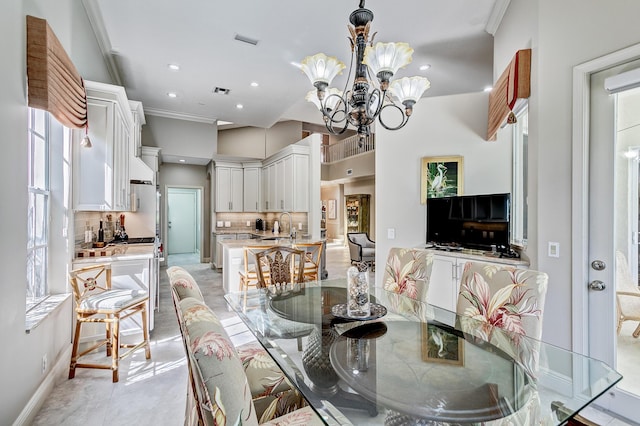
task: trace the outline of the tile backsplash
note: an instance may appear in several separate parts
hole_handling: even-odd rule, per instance
[[[258,217],[265,222],[266,226],[265,230],[270,231],[273,229],[273,225],[276,220],[280,221],[280,225],[280,229],[286,232],[288,231],[288,218],[284,216],[280,219],[281,214],[276,212],[271,213],[217,213],[215,222],[212,227],[217,231],[234,231],[238,232],[255,230],[255,222]],[[291,213],[292,224],[297,230],[297,234],[306,234],[308,231],[308,213]],[[302,224],[302,230],[298,229],[298,224]]]

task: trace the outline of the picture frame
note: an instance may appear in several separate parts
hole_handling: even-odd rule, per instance
[[[433,324],[423,323],[421,331],[421,357],[424,362],[432,362],[446,364],[454,366],[464,366],[464,339],[457,336]]]
[[[464,160],[462,156],[439,156],[435,157],[423,157],[421,161],[421,203],[424,204],[430,198],[436,198],[459,195],[463,195],[463,174]]]
[[[336,200],[334,199],[329,199],[327,205],[328,220],[329,219],[335,219],[337,218],[336,205]]]

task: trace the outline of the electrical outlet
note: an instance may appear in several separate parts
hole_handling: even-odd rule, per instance
[[[48,361],[47,354],[44,354],[42,358],[41,373],[45,373],[47,369],[48,365]]]
[[[298,223],[298,229],[300,230],[304,229],[302,227],[302,223]]]
[[[217,227],[223,227],[223,221],[217,221],[216,224]]]
[[[231,227],[231,222],[229,221],[225,221],[224,223],[224,227],[228,228]]]
[[[246,221],[246,225],[247,227],[251,226],[251,222],[250,221]]]

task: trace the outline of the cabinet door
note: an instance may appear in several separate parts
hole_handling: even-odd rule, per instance
[[[153,259],[143,259],[141,260],[129,260],[117,261],[112,263],[112,288],[117,289],[129,289],[146,291],[149,295],[149,299],[147,313],[148,327],[150,331],[154,328],[155,294],[155,287],[150,284],[150,263]],[[142,331],[142,325],[140,315],[134,315],[121,321],[120,326],[121,332],[125,333]]]
[[[131,209],[131,197],[129,177],[130,141],[131,131],[124,118],[120,107],[116,105],[114,113],[114,120],[113,124],[114,130],[114,199],[115,210],[126,211]]]
[[[230,198],[231,204],[230,211],[235,212],[243,212],[243,190],[244,192],[243,183],[243,170],[240,168],[231,168]]]
[[[84,135],[84,130],[75,131],[74,135],[79,140],[73,144],[74,159],[73,164],[73,176],[74,186],[73,190],[74,208],[78,210],[98,211],[103,210],[114,210],[114,188],[113,184],[114,162],[114,136],[113,119],[115,106],[113,102],[87,98],[88,117],[91,124],[89,128],[89,135],[92,145],[90,149],[80,147],[79,141]]]
[[[243,184],[244,188],[243,210],[246,212],[256,212],[260,211],[260,180],[261,170],[258,168],[244,168],[244,180]]]
[[[309,156],[294,154],[293,159],[293,186],[292,191],[293,197],[292,204],[292,211],[299,212],[309,212]]]
[[[277,164],[273,164],[268,167],[269,171],[269,181],[270,185],[269,198],[269,206],[268,211],[280,211],[280,200],[278,190],[278,168]]]
[[[231,169],[226,167],[216,167],[215,171],[216,179],[216,212],[227,212],[231,211]]]
[[[294,200],[295,196],[294,191],[294,183],[295,179],[294,172],[294,156],[290,155],[283,159],[281,168],[283,175],[281,182],[282,193],[281,198],[281,209],[285,211],[294,211]]]
[[[434,256],[432,271],[430,276],[428,293],[427,298],[428,303],[446,309],[455,313],[457,300],[457,263],[455,258],[450,258],[442,256]]]
[[[269,211],[270,206],[269,205],[271,193],[271,189],[270,184],[271,186],[270,175],[270,166],[266,166],[262,168],[261,174],[262,198],[262,206],[261,211]]]

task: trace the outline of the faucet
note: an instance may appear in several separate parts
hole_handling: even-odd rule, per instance
[[[296,238],[296,229],[293,227],[291,214],[286,211],[281,213],[280,218],[279,218],[281,223],[283,214],[288,216],[289,228],[288,227],[289,232],[289,236],[292,240]]]

